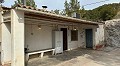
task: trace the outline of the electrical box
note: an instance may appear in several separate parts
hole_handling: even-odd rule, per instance
[[[79,14],[75,12],[74,11],[71,15],[71,17],[80,19],[80,14]]]

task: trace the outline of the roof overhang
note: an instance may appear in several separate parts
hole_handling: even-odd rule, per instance
[[[3,6],[0,6],[0,11],[1,11],[5,12],[10,11],[11,8]]]
[[[26,13],[28,13],[30,15],[36,16],[34,15],[39,14],[37,16],[46,18],[51,19],[64,21],[68,22],[77,23],[86,24],[93,25],[97,25],[102,24],[104,23],[99,23],[91,21],[83,20],[75,18],[69,17],[64,16],[55,14],[49,13],[44,12],[35,10],[34,9],[30,9],[18,7],[15,8],[15,9],[23,11]]]

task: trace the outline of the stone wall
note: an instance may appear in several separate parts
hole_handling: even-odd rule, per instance
[[[120,47],[120,19],[113,19],[115,20],[106,21],[105,24],[105,40],[107,45],[114,47]]]

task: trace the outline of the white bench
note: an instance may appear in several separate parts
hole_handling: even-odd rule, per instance
[[[56,54],[55,53],[55,49],[46,49],[48,50],[43,50],[34,52],[30,52],[26,53],[26,61],[30,60],[29,59],[30,54],[31,55],[38,54],[40,53],[41,54],[40,57],[42,58],[44,54],[44,52],[47,52],[52,51],[52,55]]]

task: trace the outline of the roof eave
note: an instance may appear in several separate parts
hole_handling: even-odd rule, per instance
[[[99,23],[85,20],[78,19],[70,17],[68,17],[60,15],[48,13],[40,11],[29,9],[18,7],[15,8],[15,9],[24,11],[27,12],[25,11],[30,12],[37,13],[46,15],[53,16],[57,18],[68,19],[75,21],[79,23],[91,24],[96,25],[102,24],[104,23]]]

